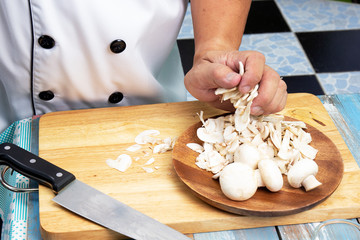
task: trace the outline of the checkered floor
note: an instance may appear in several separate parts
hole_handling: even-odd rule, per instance
[[[255,2],[253,0],[240,50],[256,50],[262,52],[265,56],[268,64],[278,72],[288,84],[288,93],[305,92],[320,95],[355,93],[360,93],[360,4],[321,0],[264,0]],[[185,74],[191,68],[194,45],[190,5],[178,38],[178,42]],[[187,99],[192,100],[190,93]]]

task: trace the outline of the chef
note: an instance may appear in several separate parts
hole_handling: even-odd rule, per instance
[[[279,111],[284,107],[286,100],[286,85],[275,71],[266,65],[264,56],[256,51],[238,52],[251,0],[192,0],[191,5],[194,27],[195,48],[194,65],[184,78],[178,50],[176,44],[176,39],[189,1],[183,0],[93,0],[89,1],[75,0],[34,0],[24,1],[0,0],[0,133],[14,121],[32,116],[54,111],[180,101],[186,101],[186,88],[195,98],[221,108],[229,109],[229,105],[221,104],[213,91],[218,87],[230,88],[239,85],[239,91],[247,92],[260,82],[259,96],[254,100],[252,114],[259,114]],[[239,60],[245,64],[245,73],[242,77],[237,73]]]

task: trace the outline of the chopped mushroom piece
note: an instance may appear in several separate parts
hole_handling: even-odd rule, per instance
[[[153,163],[154,163],[155,159],[153,157],[149,159],[145,164],[145,165],[149,165]]]
[[[142,167],[142,168],[145,172],[150,173],[154,172],[154,169],[150,167]]]
[[[197,129],[197,135],[199,138],[201,140],[205,142],[214,143],[220,143],[224,142],[223,135],[223,133],[219,131],[217,132],[213,131],[209,131],[204,127],[202,127]]]
[[[124,172],[131,166],[132,162],[132,160],[130,156],[126,154],[122,154],[115,160],[111,159],[107,159],[106,161],[107,165],[118,170],[122,172]]]
[[[154,137],[160,135],[160,132],[157,130],[145,130],[136,136],[135,139],[136,144],[130,146],[125,150],[135,152],[142,148],[142,146],[146,144],[150,144],[147,151],[142,150],[143,156],[144,157],[151,155],[150,149],[153,154],[159,153],[163,153],[173,149],[176,139],[169,137],[164,139],[156,138]],[[122,172],[125,172],[129,168],[132,163],[132,159],[129,155],[125,154],[121,154],[116,160],[111,159],[107,159],[106,162],[110,167],[117,169]],[[148,165],[152,164],[155,160],[152,156],[144,165]],[[147,167],[143,167],[144,170],[149,173],[154,171],[154,169]],[[141,157],[137,156],[133,160],[138,161]],[[160,167],[155,167],[156,170]]]
[[[200,153],[204,151],[204,147],[199,144],[195,143],[188,143],[187,146],[188,147],[192,150],[196,152]]]
[[[135,144],[131,146],[126,149],[128,151],[133,152],[137,151],[142,148],[142,146],[138,144]]]
[[[158,135],[161,133],[157,130],[145,130],[135,137],[135,142],[138,144],[156,143],[156,139],[153,137]]]

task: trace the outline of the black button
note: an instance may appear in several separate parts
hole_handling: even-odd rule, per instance
[[[115,92],[113,93],[109,96],[108,102],[109,101],[111,103],[115,104],[120,102],[123,98],[124,97],[122,93],[120,92]]]
[[[55,95],[54,94],[52,91],[48,90],[49,91],[43,91],[39,93],[39,98],[45,101],[48,101],[54,98]]]
[[[126,47],[126,45],[125,41],[124,41],[120,39],[116,39],[118,40],[114,40],[110,45],[110,50],[114,53],[120,53],[124,51]]]
[[[46,49],[50,49],[54,47],[55,43],[55,40],[51,37],[47,35],[43,35],[39,37],[38,42],[40,46]]]

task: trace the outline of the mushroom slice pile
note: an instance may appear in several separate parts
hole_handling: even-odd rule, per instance
[[[298,187],[303,186],[308,191],[322,184],[315,179],[316,171],[310,171],[309,176],[301,177],[293,173],[301,170],[290,170],[294,165],[296,169],[308,168],[309,163],[303,164],[303,160],[308,161],[312,161],[312,165],[317,165],[314,160],[318,151],[310,145],[312,139],[310,133],[306,132],[306,124],[301,121],[285,121],[284,116],[277,114],[273,114],[265,116],[254,116],[250,115],[250,109],[253,99],[257,96],[258,85],[247,94],[240,94],[237,87],[230,89],[218,88],[214,93],[221,96],[222,101],[230,101],[236,109],[234,113],[228,115],[215,118],[203,119],[203,112],[200,112],[199,116],[203,126],[197,129],[197,137],[204,142],[202,146],[195,143],[190,143],[186,145],[193,150],[199,153],[195,163],[200,168],[212,172],[214,179],[220,178],[232,179],[237,177],[226,177],[229,171],[232,175],[235,170],[223,171],[227,166],[236,163],[246,164],[253,171],[254,179],[256,186],[260,187],[264,186],[274,193],[282,189],[283,183],[282,174],[286,175],[291,172],[290,179],[299,179],[296,185],[289,182],[291,186]],[[233,200],[246,200],[242,197],[232,197]],[[240,73],[244,67],[240,61]],[[233,169],[238,169],[241,165],[237,165]]]
[[[135,137],[135,141],[137,143],[131,147],[139,145],[149,144],[153,145],[153,153],[163,153],[173,149],[174,143],[175,145],[176,138],[173,138],[169,137],[164,139],[157,138],[155,137],[161,134],[158,130],[154,130],[150,129],[151,130],[146,130],[142,132]]]
[[[157,130],[149,129],[151,130],[146,130],[142,132],[135,137],[135,144],[126,148],[127,151],[135,153],[136,152],[143,148],[143,146],[148,146],[152,151],[152,154],[160,154],[172,150],[177,138],[168,137],[163,139],[157,137],[161,133]],[[132,157],[126,154],[122,154],[115,159],[115,160],[111,159],[107,159],[106,162],[109,167],[114,168],[124,173],[132,164]],[[147,167],[141,167],[145,172],[150,173],[154,172],[154,169],[148,166],[155,162],[155,158],[151,157],[144,165]],[[144,156],[142,157],[148,157],[151,153],[143,150]],[[138,161],[140,158],[140,156],[136,156],[133,160]],[[156,169],[159,169],[158,165],[153,167]]]

